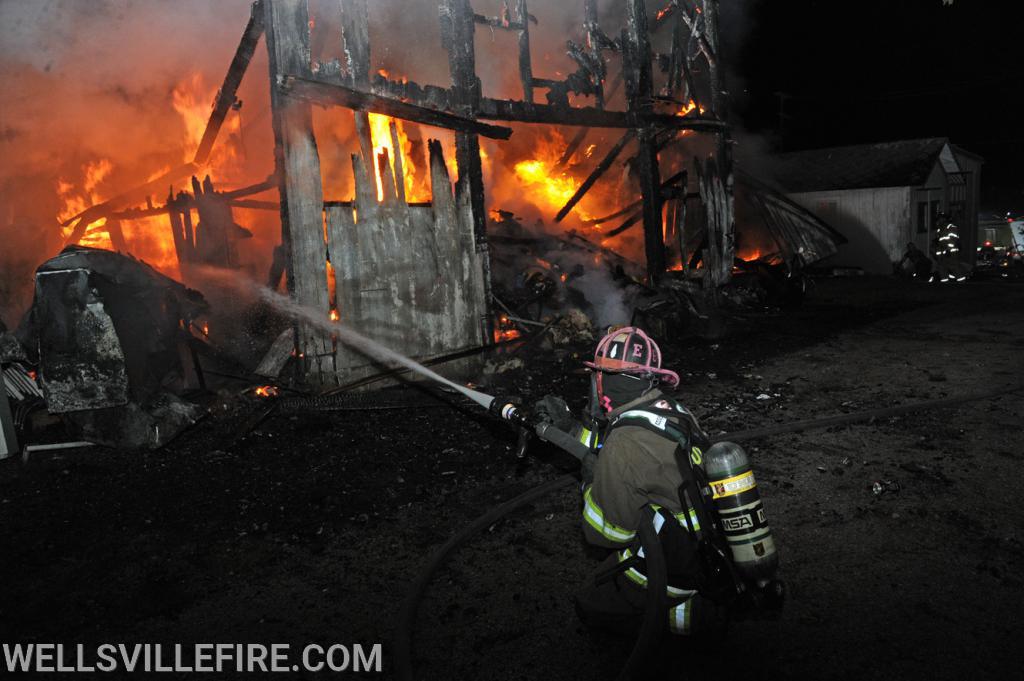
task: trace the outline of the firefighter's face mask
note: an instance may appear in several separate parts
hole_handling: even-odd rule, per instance
[[[596,382],[596,395],[602,412],[607,413],[642,396],[653,388],[656,381],[653,377],[649,377],[626,374],[617,374],[597,371],[591,379]]]

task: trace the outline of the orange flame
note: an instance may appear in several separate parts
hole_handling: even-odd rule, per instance
[[[403,121],[394,119],[385,115],[370,113],[369,118],[374,157],[373,164],[377,190],[377,201],[384,201],[383,179],[376,159],[383,150],[387,150],[389,162],[394,170],[396,155],[390,130],[391,121],[395,121],[403,164],[404,182],[406,201],[425,201],[430,199],[429,195],[419,195],[416,190],[417,185],[426,184],[417,182],[417,173],[426,172],[409,161],[412,153],[412,144],[405,131]]]
[[[205,86],[202,73],[194,72],[175,87],[172,93],[172,106],[181,118],[184,126],[183,153],[183,161],[191,161],[205,132],[216,94],[215,88]],[[234,147],[224,142],[240,131],[240,121],[238,117],[229,115],[223,123],[218,138],[222,142],[214,146],[207,164],[215,169],[229,164],[236,159]]]
[[[675,115],[680,116],[684,116],[688,114],[698,108],[698,106],[692,98],[686,105],[683,105]],[[701,105],[699,108],[699,114],[702,115],[705,113],[706,109]]]
[[[178,83],[171,93],[171,102],[182,123],[181,153],[184,161],[192,160],[205,131],[216,92],[216,87],[205,85],[202,75],[197,71]],[[57,183],[57,194],[61,204],[56,218],[62,222],[128,188],[127,186],[112,186],[113,163],[108,158],[99,158],[84,165],[79,180],[60,178]],[[173,240],[165,216],[156,216],[131,220],[122,220],[120,226],[126,245],[131,253],[172,277],[178,276],[178,262]],[[219,135],[220,143],[214,146],[208,162],[213,168],[220,169],[233,166],[238,160],[234,145],[229,140],[241,130],[238,116],[227,116]],[[102,218],[87,225],[78,243],[82,245],[110,250],[114,248],[106,218]],[[146,181],[154,180],[171,168],[166,164],[147,175]],[[64,238],[69,238],[77,226],[73,223],[62,230]]]
[[[254,393],[257,396],[266,398],[269,397],[276,397],[280,394],[280,390],[278,387],[271,385],[263,385],[255,388]]]
[[[573,196],[578,187],[577,181],[566,173],[554,170],[552,162],[537,158],[516,163],[514,167],[514,171],[517,178],[526,188],[532,192],[531,199],[539,199],[547,207],[559,209]],[[593,217],[577,207],[576,214],[585,220]]]
[[[113,169],[113,164],[107,159],[103,158],[96,161],[88,163],[83,167],[83,178],[81,182],[81,189],[76,189],[74,183],[58,178],[57,192],[62,204],[57,216],[58,222],[62,222],[78,214],[93,205],[102,201],[103,197],[98,190],[99,185],[104,181]],[[78,241],[81,245],[113,250],[109,235],[105,229],[101,229],[106,223],[106,218],[102,218],[87,225],[83,237]],[[74,223],[63,229],[63,237],[67,239],[74,228]]]

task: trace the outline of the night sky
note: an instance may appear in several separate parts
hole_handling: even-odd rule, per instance
[[[1021,70],[1024,51],[1024,26],[1008,8],[1016,3],[958,0],[951,6],[944,6],[941,0],[842,2],[835,0],[752,0],[744,14],[749,23],[728,54],[734,74],[730,87],[734,96],[733,113],[741,129],[767,137],[772,148],[787,150],[937,136],[949,137],[952,142],[984,157],[981,205],[982,211],[1024,213],[1024,173],[1021,169],[1024,150],[1024,74]],[[783,126],[779,122],[780,102],[776,93],[785,93]]]

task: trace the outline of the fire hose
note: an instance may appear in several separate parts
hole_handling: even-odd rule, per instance
[[[395,655],[398,678],[402,681],[414,681],[412,658],[412,635],[419,606],[424,598],[427,587],[452,553],[463,546],[478,532],[482,531],[513,512],[547,495],[577,482],[575,475],[565,475],[537,486],[493,508],[454,535],[435,552],[410,587],[399,614],[395,643]],[[627,661],[617,678],[621,681],[642,678],[641,674],[665,623],[667,572],[661,545],[653,523],[653,510],[645,506],[645,520],[639,523],[638,536],[647,561],[649,585],[643,622],[637,640]]]
[[[489,527],[506,516],[548,494],[564,488],[578,481],[574,475],[566,475],[541,484],[493,508],[454,535],[437,550],[411,585],[400,611],[395,642],[395,654],[398,677],[403,681],[414,681],[412,635],[419,606],[431,581],[453,552],[463,546],[477,533]],[[642,626],[630,655],[616,679],[639,679],[664,626],[667,571],[660,542],[651,522],[639,522],[638,536],[647,559],[648,580],[647,599]],[[966,396],[940,399],[777,425],[714,436],[713,441],[750,439],[887,417],[924,409],[940,409],[1021,391],[1024,386],[1018,385]],[[492,405],[492,410],[506,420],[521,427],[537,427],[515,404],[509,402],[503,405]],[[540,436],[573,454],[579,445],[566,435],[568,442],[563,442],[557,430],[549,429]],[[644,512],[652,512],[648,506]]]

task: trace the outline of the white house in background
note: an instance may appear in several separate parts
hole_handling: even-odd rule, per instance
[[[962,255],[971,265],[976,252],[978,199],[982,158],[951,144],[947,138],[922,139],[808,150],[779,154],[772,157],[767,173],[792,200],[808,209],[845,236],[848,242],[839,247],[838,253],[822,263],[827,265],[859,267],[870,273],[890,273],[893,262],[901,258],[908,242],[913,242],[930,254],[937,212],[944,211],[958,225]]]

